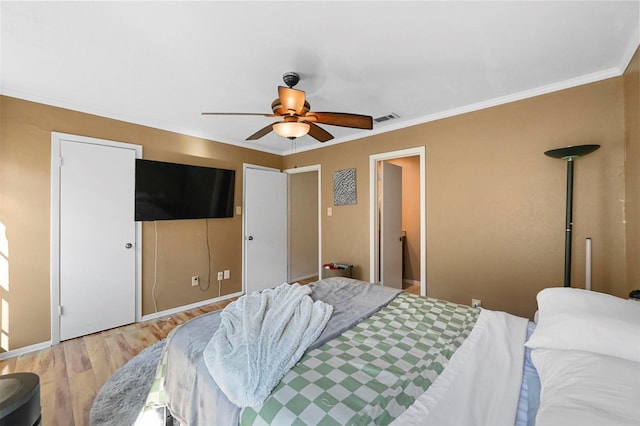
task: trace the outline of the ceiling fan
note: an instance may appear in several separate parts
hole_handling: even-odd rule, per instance
[[[310,110],[310,104],[305,98],[305,92],[293,88],[300,80],[299,74],[292,72],[288,72],[283,75],[283,81],[289,87],[278,86],[278,98],[273,101],[271,106],[273,113],[269,114],[257,113],[231,113],[203,112],[202,115],[241,115],[250,116],[281,117],[282,119],[263,128],[246,138],[246,140],[256,140],[268,134],[273,130],[278,135],[292,139],[308,134],[320,142],[325,142],[334,138],[331,134],[316,124],[327,124],[337,126],[371,130],[373,126],[373,120],[371,116],[356,114],[333,112],[315,112]]]

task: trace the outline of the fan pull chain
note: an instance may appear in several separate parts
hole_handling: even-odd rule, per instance
[[[292,154],[295,154],[296,152],[296,142],[297,138],[293,137],[288,139],[292,140],[291,141],[291,148]]]

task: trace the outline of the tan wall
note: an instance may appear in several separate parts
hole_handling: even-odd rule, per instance
[[[625,278],[625,240],[621,199],[624,195],[624,119],[622,77],[604,81],[358,140],[285,157],[284,167],[321,163],[323,171],[322,194],[322,212],[331,204],[331,172],[355,166],[357,173],[358,205],[333,207],[333,217],[323,216],[323,260],[341,259],[355,264],[355,273],[358,278],[369,280],[369,155],[418,146],[426,146],[427,288],[429,296],[469,304],[472,297],[481,299],[485,307],[531,318],[536,308],[535,296],[543,287],[563,285],[566,163],[543,155],[548,149],[594,142],[603,146],[600,150],[575,162],[573,287],[584,287],[585,237],[593,238],[593,289],[623,296],[628,293]]]
[[[420,282],[420,167],[419,156],[412,156],[387,161],[402,168],[402,223],[403,229],[406,233],[406,239],[404,247],[403,260],[403,279]]]
[[[626,192],[625,197],[626,238],[626,253],[628,290],[640,289],[640,48],[634,56],[624,75],[625,111],[626,148],[625,169]]]
[[[289,281],[307,278],[312,275],[317,275],[319,270],[318,253],[318,173],[315,171],[311,172],[297,173],[289,175]]]
[[[535,309],[535,295],[542,287],[562,285],[566,164],[542,155],[548,149],[594,142],[603,148],[575,162],[573,286],[582,287],[584,280],[584,238],[593,238],[593,289],[624,297],[638,285],[638,169],[638,101],[637,53],[624,78],[617,78],[417,126],[283,158],[238,147],[6,97],[0,97],[0,227],[2,316],[10,320],[1,327],[11,350],[50,339],[50,246],[50,132],[55,131],[143,145],[145,158],[237,169],[236,205],[242,204],[242,162],[278,168],[322,164],[322,190],[323,262],[335,261],[355,264],[354,277],[369,280],[369,155],[417,146],[426,146],[427,282],[429,296],[465,303],[480,297],[485,307],[530,317]],[[190,287],[190,275],[206,276],[205,221],[158,222],[160,256],[157,291],[159,311],[218,296],[216,285],[205,292]],[[208,220],[215,263],[211,270],[232,269],[232,278],[222,287],[222,294],[240,291],[241,219]],[[357,205],[334,206],[332,217],[326,216],[326,208],[333,205],[332,172],[348,168],[357,169]],[[151,254],[154,238],[153,224],[143,225],[143,313],[153,312]],[[622,199],[626,197],[626,240]]]
[[[7,248],[2,249],[2,270],[9,269],[2,278],[0,294],[8,307],[9,329],[2,325],[9,342],[3,349],[14,349],[50,340],[50,165],[51,135],[54,131],[142,145],[144,158],[207,166],[236,169],[235,205],[242,205],[242,162],[281,168],[281,157],[252,150],[49,106],[2,96],[0,100],[0,226],[4,227]],[[207,275],[206,220],[158,221],[158,265],[156,290],[158,311],[166,310],[219,296],[217,281],[205,292],[191,286],[191,275],[199,275],[203,281]],[[212,259],[212,274],[219,270],[231,269],[231,279],[222,282],[222,295],[241,291],[241,216],[232,218],[208,220]],[[154,273],[153,264],[155,231],[152,223],[143,223],[143,314],[153,313],[155,309],[151,294]],[[8,314],[3,307],[2,317]]]

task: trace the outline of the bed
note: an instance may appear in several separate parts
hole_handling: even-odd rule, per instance
[[[538,297],[540,311],[539,326],[513,315],[412,295],[408,293],[343,277],[333,277],[309,285],[311,300],[331,305],[333,311],[326,326],[291,369],[286,372],[260,404],[240,407],[230,401],[236,398],[232,391],[223,392],[216,382],[207,354],[215,333],[225,320],[219,311],[201,316],[175,329],[168,338],[157,376],[159,401],[167,406],[176,423],[187,425],[291,425],[295,424],[352,425],[380,424],[405,425],[536,425],[570,424],[571,414],[580,421],[575,424],[637,424],[631,408],[640,398],[640,335],[633,335],[640,326],[640,303],[602,295],[611,305],[596,313],[606,319],[595,322],[605,329],[621,328],[618,318],[608,321],[606,315],[625,313],[621,334],[626,335],[629,343],[620,344],[617,334],[615,344],[575,345],[581,335],[575,331],[587,317],[580,309],[592,310],[591,292],[580,290],[567,294],[566,289],[546,289]],[[584,415],[583,403],[570,399],[594,385],[593,380],[613,381],[597,376],[612,369],[625,379],[623,387],[616,377],[613,391],[600,384],[600,391],[585,392],[587,410],[604,404],[605,409],[596,408],[598,416]],[[568,380],[554,368],[559,365],[574,378],[588,366],[595,373],[595,379],[589,374],[586,383]],[[600,354],[602,347],[629,347],[613,353]],[[566,316],[578,322],[560,330],[556,324],[567,324]],[[570,383],[575,387],[560,391]],[[608,421],[594,423],[593,419]]]

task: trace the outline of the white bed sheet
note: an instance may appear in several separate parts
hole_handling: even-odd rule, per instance
[[[475,327],[469,336],[452,357],[448,366],[424,394],[419,397],[392,425],[405,426],[432,424],[442,426],[474,425],[513,426],[515,422],[520,387],[522,382],[524,351],[528,320],[502,312],[482,310]]]

